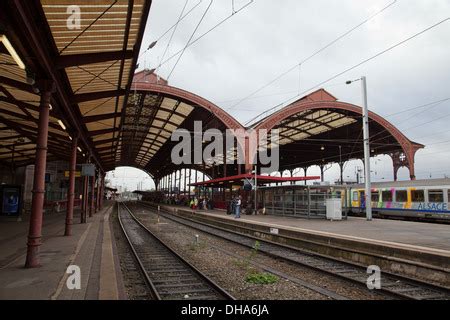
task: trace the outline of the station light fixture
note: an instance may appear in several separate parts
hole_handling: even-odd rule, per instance
[[[69,134],[69,138],[72,142],[72,138]]]
[[[324,151],[325,149],[325,147],[323,146],[321,146],[321,150]]]
[[[79,147],[76,148],[81,152],[82,152],[82,149]]]
[[[4,45],[7,50],[19,67],[21,69],[25,70],[25,65],[19,56],[14,48],[11,44],[5,34],[0,34],[0,40]]]
[[[63,130],[66,130],[66,126],[64,124],[61,120],[59,120],[57,121],[60,126]]]
[[[32,86],[36,83],[35,78],[36,76],[35,75],[30,69],[26,68],[26,80],[28,84]]]

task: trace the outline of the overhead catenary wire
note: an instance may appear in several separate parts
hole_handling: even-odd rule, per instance
[[[248,3],[239,9],[234,13],[231,14],[222,20],[211,28],[195,39],[191,41],[189,45],[188,44],[187,49],[196,43],[201,39],[214,30],[234,16],[246,8],[254,2],[254,0],[250,0]],[[161,66],[164,65],[180,54],[183,50],[184,49],[182,49],[178,51],[161,63]]]
[[[195,9],[200,5],[203,0],[199,0],[199,2],[194,6],[185,14],[179,18],[175,24],[174,24],[168,29],[159,37],[154,41],[157,42],[158,42],[163,38],[174,28],[182,21],[183,21],[185,17],[186,17]],[[139,56],[138,60],[147,52],[148,52],[150,48],[148,48]]]
[[[329,43],[302,60],[270,81],[266,84],[254,91],[248,95],[241,99],[235,104],[228,109],[229,110],[233,109],[244,101],[261,91],[268,87],[294,70],[298,68],[300,73],[301,66],[305,63],[313,58],[333,45],[350,34],[354,31],[374,18],[395,4],[398,0],[395,0],[372,15],[333,40]],[[300,89],[299,92],[300,95]]]
[[[391,114],[384,116],[385,118],[392,117],[408,112],[423,108],[444,102],[450,100],[450,97],[449,97],[447,98],[446,98],[428,103],[423,105],[418,106],[407,109]]]
[[[421,136],[413,139],[425,139],[431,137],[435,137],[436,135],[440,135],[445,133],[449,133],[450,131],[449,129],[446,130],[437,132],[423,136]]]
[[[186,44],[182,50],[180,55],[178,55],[178,58],[168,76],[166,80],[168,81],[173,73],[180,60],[184,54],[185,51],[190,44],[191,41],[201,24],[202,23],[210,8],[213,3],[214,0],[210,0],[210,2],[196,26],[189,39]]]
[[[438,22],[403,40],[362,61],[350,67],[319,83],[304,91],[300,94],[294,96],[278,104],[274,107],[270,108],[266,110],[247,122],[246,125],[251,123],[257,119],[262,115],[273,110],[279,106],[289,102],[294,99],[319,87],[347,73],[368,62],[373,60],[382,55],[400,46],[421,35],[450,20],[450,16]]]
[[[414,110],[426,108],[423,110],[422,111],[411,116],[406,119],[401,119],[403,120],[396,124],[396,126],[409,120],[426,111],[438,106],[444,102],[449,101],[450,99],[450,98],[446,98],[444,99],[443,99],[422,105],[406,109],[400,112],[396,112],[396,113],[384,116],[384,118],[387,118],[395,116],[409,112]],[[373,139],[378,136],[388,131],[385,127],[383,130],[372,136],[371,135],[371,139]],[[386,138],[389,134],[388,135],[374,141],[376,141]],[[405,131],[408,129],[404,130]]]
[[[402,131],[407,131],[413,129],[417,129],[415,128],[421,127],[428,124],[438,121],[442,119],[446,119],[446,118],[450,117],[450,114],[446,114],[446,115],[438,117],[438,118],[432,120],[428,120],[424,123],[417,124],[413,126],[411,126],[405,129],[402,129]],[[387,131],[386,129],[383,129],[383,131],[381,131],[375,135],[370,138],[372,139],[383,133]],[[384,139],[390,135],[387,135],[382,137],[371,141],[372,142],[376,142]],[[442,103],[441,101],[440,103]]]
[[[157,41],[159,41],[164,37],[174,28],[179,24],[179,22],[183,21],[185,17],[186,17],[195,9],[201,4],[203,0],[199,0],[199,2],[189,10],[188,11],[188,12],[179,18],[177,22],[168,29],[158,38],[157,37]]]
[[[180,21],[181,21],[181,17],[182,17],[189,0],[186,0],[179,17],[176,24],[174,25],[173,30],[170,37],[165,49],[162,56],[160,60],[160,62],[156,70],[158,70],[161,65],[161,63],[164,59],[169,48],[171,42],[176,31]]]

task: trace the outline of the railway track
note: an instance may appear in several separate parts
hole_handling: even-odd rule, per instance
[[[169,213],[157,212],[155,208],[146,204],[140,203],[144,207],[151,209],[162,216],[170,220],[206,233],[232,242],[250,248],[252,248],[256,240],[260,242],[259,251],[264,253],[272,257],[303,266],[324,273],[347,280],[367,288],[367,269],[361,266],[325,257],[308,252],[304,252],[299,249],[264,240],[251,236],[242,234],[222,228]],[[413,300],[450,300],[450,290],[446,288],[430,284],[406,277],[383,272],[381,282],[381,287],[378,291],[383,293],[390,297],[395,298]]]
[[[232,296],[176,253],[171,248],[166,245],[140,222],[136,218],[124,203],[118,203],[118,216],[120,225],[128,242],[153,297],[158,300],[235,300]]]

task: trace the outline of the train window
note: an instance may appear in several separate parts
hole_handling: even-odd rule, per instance
[[[355,191],[353,193],[353,201],[358,201],[359,200],[358,197],[358,193],[359,192]]]
[[[396,191],[396,202],[407,202],[407,191],[405,190],[400,190]]]
[[[372,191],[372,202],[376,202],[380,201],[380,193],[379,195],[378,191],[374,191],[373,193]]]
[[[385,202],[391,202],[393,201],[392,192],[390,191],[382,191],[382,201]]]
[[[424,190],[412,190],[411,193],[412,202],[424,202],[425,200],[425,195]]]
[[[444,201],[443,196],[443,190],[429,190],[428,193],[429,198],[429,202],[435,202],[437,203],[442,202]]]
[[[377,192],[372,192],[371,195],[371,201],[374,202],[379,202],[379,193]]]

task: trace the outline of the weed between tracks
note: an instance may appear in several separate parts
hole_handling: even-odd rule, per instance
[[[251,273],[247,275],[245,281],[249,283],[258,284],[271,284],[276,283],[279,279],[278,277],[274,275],[269,273],[265,273],[255,272],[256,273]]]
[[[246,271],[245,280],[247,283],[258,284],[271,284],[276,283],[279,279],[278,277],[272,274],[258,271],[258,270],[251,266],[257,255],[260,247],[260,242],[256,241],[251,250],[249,255],[245,259],[239,260],[235,260],[234,263],[239,267],[243,267]]]

